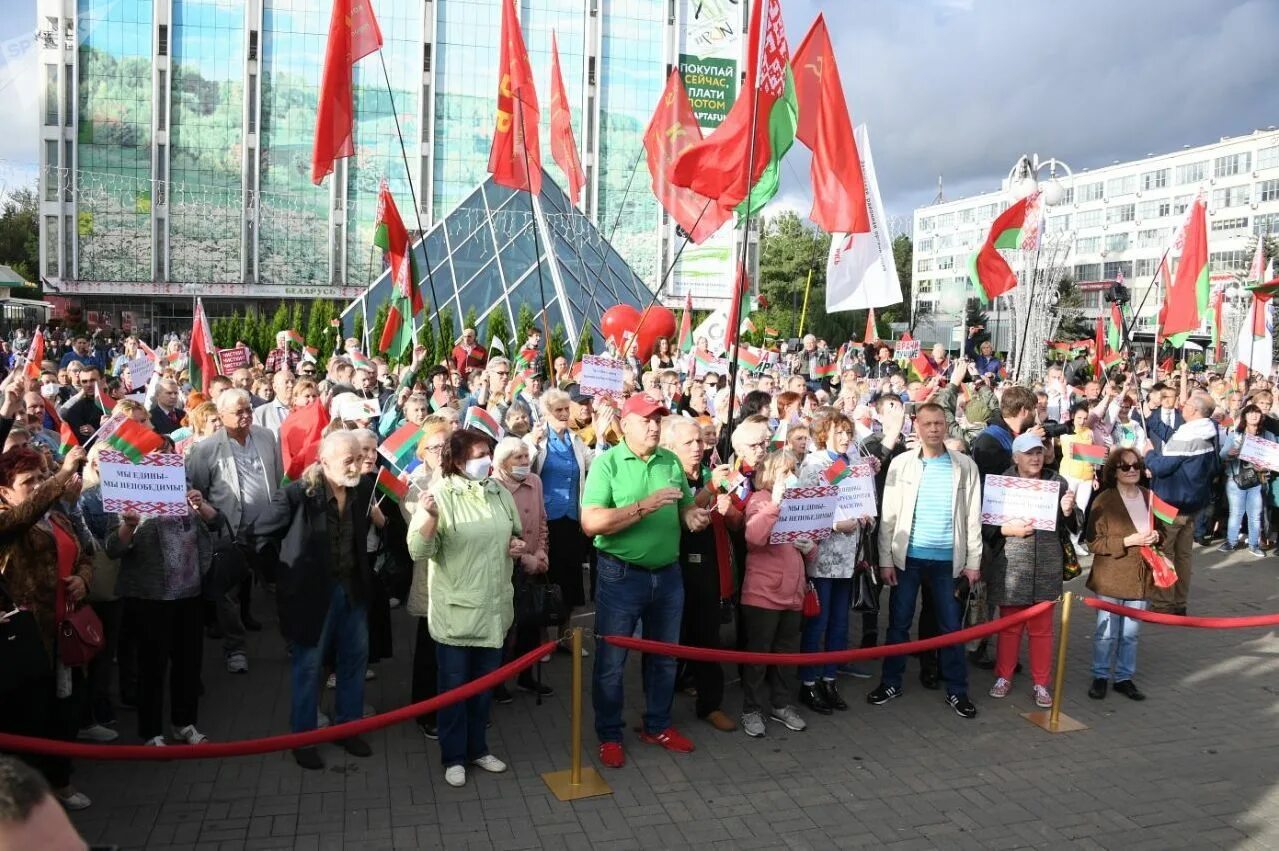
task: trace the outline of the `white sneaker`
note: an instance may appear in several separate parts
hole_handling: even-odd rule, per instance
[[[168,745],[162,736],[156,736],[144,742],[144,746],[164,747]]]
[[[208,742],[208,738],[192,725],[187,725],[180,728],[175,727],[173,730],[173,738],[189,745],[196,745],[203,744]]]
[[[489,773],[502,773],[507,771],[508,767],[506,763],[491,754],[489,754],[472,761],[473,765]]]
[[[377,679],[377,674],[375,670],[371,668],[366,668],[365,677],[365,681],[372,681]]]
[[[322,729],[330,726],[330,717],[321,711],[317,711],[317,729]]]
[[[774,707],[769,716],[775,721],[795,732],[803,732],[806,728],[806,723],[793,707],[788,705],[780,708]]]
[[[334,673],[330,673],[326,681],[326,688],[331,689],[336,689],[336,676]]]
[[[540,662],[545,664],[551,662],[552,658],[552,655],[548,653],[541,657]]]
[[[246,656],[241,653],[234,653],[226,657],[226,668],[228,672],[237,674],[248,673],[249,669]]]
[[[118,738],[118,732],[100,724],[94,724],[78,730],[77,738],[81,740],[93,742],[104,743],[113,741]]]
[[[459,788],[465,785],[466,781],[466,772],[464,766],[457,765],[447,767],[444,776],[446,783],[455,788]]]
[[[91,799],[83,793],[68,786],[68,791],[61,793],[55,793],[55,796],[61,805],[68,811],[78,811],[86,809],[91,806]]]
[[[764,719],[760,712],[749,712],[743,714],[741,718],[742,726],[744,731],[747,736],[755,738],[764,737],[766,734],[766,727]]]

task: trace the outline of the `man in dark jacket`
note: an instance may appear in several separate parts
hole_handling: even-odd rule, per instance
[[[336,651],[335,725],[362,718],[368,649],[367,604],[371,573],[365,546],[370,518],[377,525],[383,517],[377,507],[370,509],[372,482],[361,476],[361,454],[358,440],[352,433],[338,431],[321,440],[317,462],[297,480],[276,493],[268,509],[257,520],[253,531],[260,536],[281,538],[277,591],[281,630],[291,646],[293,688],[290,723],[293,733],[316,729],[322,667],[321,662],[330,646]],[[299,767],[318,771],[325,766],[315,746],[293,750]],[[359,758],[371,756],[371,748],[361,737],[354,736],[339,741],[348,753]]]
[[[1014,439],[1024,432],[1035,432],[1042,440],[1044,436],[1042,427],[1034,425],[1037,400],[1033,391],[1023,386],[1011,386],[1004,391],[1000,400],[999,415],[972,441],[971,456],[976,464],[983,480],[989,475],[1002,475],[1012,464],[1012,444]]]
[[[1155,588],[1151,596],[1151,611],[1182,615],[1186,613],[1192,566],[1194,514],[1209,503],[1215,479],[1220,471],[1220,442],[1216,424],[1211,418],[1216,405],[1207,393],[1194,393],[1182,403],[1181,413],[1185,421],[1166,441],[1161,451],[1156,451],[1147,443],[1145,463],[1153,478],[1152,489],[1156,495],[1176,508],[1178,513],[1172,524],[1159,521],[1164,533],[1162,552],[1173,560],[1178,582],[1170,589]]]

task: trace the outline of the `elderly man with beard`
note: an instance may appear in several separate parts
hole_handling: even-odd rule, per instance
[[[290,644],[292,673],[291,731],[303,732],[316,729],[322,660],[331,646],[335,650],[336,670],[335,725],[362,718],[368,648],[367,607],[371,578],[366,548],[373,480],[361,476],[361,448],[355,434],[340,431],[330,433],[321,441],[317,462],[306,469],[301,478],[279,491],[254,528],[260,536],[282,538],[277,586],[281,632]],[[299,767],[320,771],[325,764],[314,746],[293,750]],[[355,735],[339,742],[350,755],[370,757],[372,748],[361,738]]]

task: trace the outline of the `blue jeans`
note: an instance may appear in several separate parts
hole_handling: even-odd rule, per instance
[[[491,690],[487,689],[465,701],[440,709],[437,714],[438,731],[442,763],[446,768],[478,759],[489,754],[486,733],[491,705]],[[502,648],[471,647],[436,643],[436,654],[438,669],[438,692],[442,694],[494,671],[501,665]]]
[[[1251,548],[1258,548],[1260,544],[1264,488],[1260,485],[1244,490],[1238,488],[1231,476],[1226,478],[1226,492],[1229,508],[1229,512],[1226,535],[1227,541],[1232,546],[1237,543],[1242,520],[1245,512],[1248,520],[1248,543]]]
[[[682,574],[678,561],[662,569],[650,570],[621,561],[604,552],[597,552],[598,578],[595,596],[595,635],[632,636],[638,621],[643,623],[643,638],[663,642],[679,642],[684,598]],[[600,742],[621,742],[623,727],[623,680],[628,650],[597,639],[595,663],[592,676],[592,697],[597,735]],[[669,727],[677,666],[674,657],[645,653],[642,658],[643,681],[646,694],[646,707],[643,719],[645,732],[657,735]]]
[[[331,645],[335,649],[336,663],[335,724],[358,720],[363,716],[364,687],[368,655],[368,635],[366,607],[351,600],[343,584],[338,581],[334,588],[318,644],[310,648],[294,643],[291,648],[292,662],[292,696],[290,720],[292,732],[315,730],[317,724],[318,698],[321,682],[321,662]]]
[[[806,653],[821,651],[838,651],[847,649],[850,605],[853,579],[849,578],[831,578],[811,577],[820,602],[820,612],[816,617],[805,620],[801,640],[801,651]],[[823,666],[802,666],[800,673],[802,682],[806,684],[814,683],[819,676],[832,681],[836,678],[836,664],[830,663]]]
[[[897,584],[891,588],[889,604],[889,622],[885,645],[903,643],[908,640],[921,586],[926,583],[931,587],[939,635],[957,631],[960,626],[960,609],[955,594],[953,567],[950,562],[915,558],[907,556],[905,569],[896,570]],[[938,652],[941,677],[946,682],[947,695],[967,695],[967,672],[962,643],[941,648]],[[900,690],[907,657],[898,655],[885,657],[881,678],[883,684]]]
[[[1109,679],[1113,660],[1114,664],[1114,681],[1119,682],[1132,679],[1135,674],[1140,621],[1098,609],[1098,614],[1093,643],[1092,675],[1094,679]],[[1098,595],[1100,600],[1113,604],[1144,610],[1148,609],[1149,603],[1145,600],[1126,600]]]

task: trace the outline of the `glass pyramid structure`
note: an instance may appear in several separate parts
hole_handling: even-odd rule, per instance
[[[467,311],[474,306],[479,316],[478,338],[488,343],[487,320],[498,311],[505,314],[508,328],[515,329],[522,304],[530,305],[541,328],[544,304],[550,329],[562,323],[570,349],[576,349],[583,327],[590,326],[599,351],[601,315],[614,305],[629,304],[643,310],[653,293],[589,219],[578,210],[545,170],[540,195],[535,197],[500,186],[489,178],[413,245],[423,299],[432,318],[436,308],[450,310],[458,334]],[[353,333],[356,317],[363,311],[368,325],[392,292],[389,268],[371,284],[364,299],[354,300],[342,313],[344,333]]]

